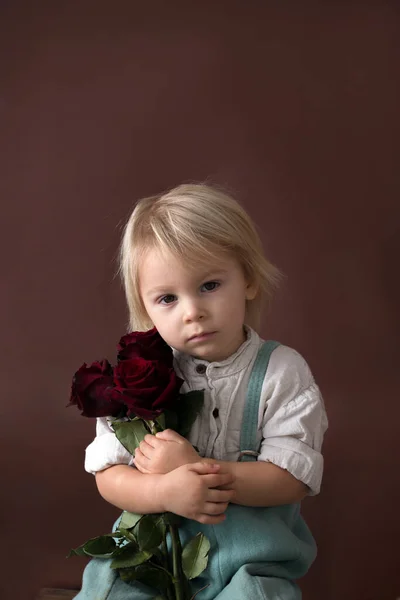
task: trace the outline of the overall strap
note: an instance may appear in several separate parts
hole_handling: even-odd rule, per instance
[[[258,455],[259,445],[257,441],[257,434],[259,407],[262,387],[272,352],[280,345],[277,341],[267,341],[262,344],[259,350],[251,372],[247,390],[246,400],[243,415],[240,443],[240,452],[239,461],[247,461],[255,459]]]

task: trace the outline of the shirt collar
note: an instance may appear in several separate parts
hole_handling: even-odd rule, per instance
[[[252,328],[245,326],[246,339],[234,354],[222,361],[209,362],[175,350],[173,350],[175,360],[179,369],[184,376],[192,378],[194,373],[196,373],[196,367],[200,364],[206,365],[206,373],[214,379],[231,375],[246,368],[257,353],[260,346],[260,337]]]

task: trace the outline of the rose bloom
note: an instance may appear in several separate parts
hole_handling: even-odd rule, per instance
[[[139,357],[120,361],[114,369],[114,388],[112,394],[113,399],[125,405],[128,409],[127,416],[136,416],[147,420],[154,419],[166,409],[173,410],[178,399],[179,390],[183,382],[176,374],[173,368],[158,360],[145,360]]]
[[[68,406],[75,405],[82,411],[82,415],[88,417],[95,417],[116,416],[120,414],[123,408],[117,397],[114,399],[112,394],[114,386],[113,373],[113,368],[107,360],[97,361],[88,366],[84,363],[75,374],[72,383],[70,402]]]
[[[172,349],[163,339],[155,328],[145,332],[132,332],[122,337],[117,347],[118,351],[118,361],[139,357],[147,360],[158,361],[172,368],[173,358]]]

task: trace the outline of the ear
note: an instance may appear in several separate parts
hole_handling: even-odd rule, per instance
[[[246,300],[254,300],[258,292],[259,287],[257,283],[247,283],[246,288],[245,296]]]

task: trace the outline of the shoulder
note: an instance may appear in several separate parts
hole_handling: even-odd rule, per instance
[[[275,400],[281,406],[290,402],[295,399],[305,395],[320,398],[320,392],[309,366],[301,354],[292,348],[284,345],[280,345],[272,352],[263,384],[262,396],[266,402]]]
[[[270,377],[295,380],[300,387],[308,387],[314,382],[314,378],[308,364],[303,356],[294,349],[284,345],[280,345],[272,352],[267,371],[267,376]]]

